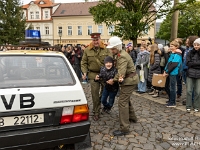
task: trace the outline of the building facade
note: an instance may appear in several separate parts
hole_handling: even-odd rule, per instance
[[[104,43],[107,43],[109,39],[111,36],[111,34],[114,30],[114,26],[106,27],[106,25],[105,24],[101,24],[97,25],[93,20],[93,16],[89,13],[89,8],[98,4],[98,2],[83,2],[81,3],[61,3],[57,10],[55,12],[52,16],[53,22],[53,40],[54,38],[53,44],[64,44],[62,45],[70,44],[74,45],[79,44],[89,44],[91,41],[90,34],[93,32],[97,32],[101,33],[101,38]],[[151,27],[149,31],[144,31],[148,34],[146,36],[138,38],[138,42],[139,44],[142,39],[147,40],[149,39],[149,36],[153,41],[155,37],[155,27]],[[125,45],[131,41],[124,41]],[[62,31],[62,35],[58,33]]]
[[[49,42],[52,46],[53,44],[53,23],[51,15],[54,13],[59,6],[61,4],[54,3],[54,0],[34,0],[36,1],[32,1],[28,4],[22,6],[24,14],[25,19],[26,17],[27,28],[30,27],[31,27],[35,30],[40,30],[41,34],[42,41],[47,42]]]

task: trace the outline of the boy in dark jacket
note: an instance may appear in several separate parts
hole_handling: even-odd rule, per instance
[[[172,41],[170,44],[170,48],[172,53],[170,55],[169,59],[165,68],[163,76],[168,76],[169,74],[170,86],[170,95],[169,104],[168,102],[167,107],[176,107],[176,81],[177,83],[176,76],[180,73],[180,69],[182,64],[182,54],[181,50],[178,49],[179,45],[179,43],[175,41]]]
[[[117,73],[117,69],[114,66],[114,62],[112,57],[108,56],[107,56],[104,61],[105,66],[101,68],[100,73],[100,74],[96,76],[95,81],[101,80],[104,81],[105,85],[105,87],[104,87],[101,99],[101,101],[104,106],[102,113],[107,112],[105,113],[110,113],[111,111],[111,109],[114,103],[115,97],[117,94],[119,87],[118,81],[117,83],[116,81],[113,85],[107,84],[107,81],[114,78]],[[107,98],[109,97],[109,99],[107,102]]]

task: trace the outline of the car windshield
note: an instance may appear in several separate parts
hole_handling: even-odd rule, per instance
[[[54,86],[62,86],[71,85],[75,84],[75,81],[69,67],[68,66],[66,62],[62,57],[58,56],[28,56],[10,55],[6,56],[2,55],[4,56],[0,56],[0,88],[5,88],[26,87],[33,87]]]

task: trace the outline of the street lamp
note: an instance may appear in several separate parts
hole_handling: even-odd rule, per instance
[[[58,33],[59,34],[60,40],[60,45],[61,43],[62,31],[60,29]]]

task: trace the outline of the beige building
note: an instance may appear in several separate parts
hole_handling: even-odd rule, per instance
[[[98,4],[98,2],[83,2],[81,3],[61,3],[57,10],[55,12],[52,16],[53,22],[53,40],[54,38],[53,44],[60,44],[60,43],[64,45],[69,44],[89,44],[91,41],[90,34],[93,32],[97,32],[101,33],[101,38],[105,44],[107,42],[111,36],[110,37],[110,33],[114,30],[114,27],[112,26],[108,28],[105,24],[100,24],[98,25],[94,23],[92,15],[88,12],[90,7],[94,6]],[[155,34],[155,28],[153,27],[149,30],[151,31],[146,31],[148,35],[140,38],[138,38],[138,43],[140,43],[141,39],[147,40],[150,36],[152,40],[154,40]],[[125,45],[126,44],[130,41],[124,41]],[[59,34],[59,32],[62,32],[62,35]]]
[[[54,0],[34,0],[27,4],[22,6],[24,14],[24,16],[26,19],[27,26],[28,28],[31,24],[34,30],[40,30],[41,34],[41,37],[42,41],[47,42],[49,42],[52,46],[53,44],[53,22],[51,16],[59,6],[61,4],[54,3]]]

